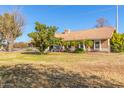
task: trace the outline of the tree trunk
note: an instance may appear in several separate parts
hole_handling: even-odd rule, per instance
[[[8,42],[7,50],[8,52],[12,52],[13,50],[14,40]]]
[[[47,47],[43,52],[44,54],[48,53],[49,49],[49,47]]]

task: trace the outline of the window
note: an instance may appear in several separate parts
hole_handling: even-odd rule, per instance
[[[79,46],[82,48],[84,48],[84,45],[82,44]]]
[[[95,41],[95,49],[99,49],[100,47],[100,42],[99,41]]]

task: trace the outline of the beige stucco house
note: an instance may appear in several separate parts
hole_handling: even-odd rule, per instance
[[[110,50],[110,40],[113,34],[113,32],[116,30],[112,27],[100,27],[102,28],[97,28],[86,30],[82,30],[76,31],[66,30],[62,33],[57,33],[56,32],[55,37],[61,38],[66,41],[79,40],[92,40],[94,44],[94,46],[89,50],[92,51],[103,51],[110,52],[111,48]],[[84,48],[85,51],[86,48],[84,43],[83,45],[79,45],[79,48]]]

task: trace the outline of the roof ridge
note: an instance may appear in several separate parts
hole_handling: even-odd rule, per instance
[[[72,33],[85,31],[93,30],[106,28],[113,28],[114,30],[114,27],[110,26],[105,26],[105,27],[93,28],[81,30],[70,30],[71,32]]]

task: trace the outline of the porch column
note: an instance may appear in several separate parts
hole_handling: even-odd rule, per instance
[[[62,46],[62,49],[65,50],[65,46]]]
[[[101,44],[101,40],[99,40],[100,52],[102,49]]]
[[[79,43],[78,48],[81,48],[81,45]]]
[[[67,48],[68,50],[68,46],[67,44]]]
[[[86,50],[85,43],[83,43],[83,49]]]
[[[93,48],[95,52],[95,39],[94,41],[94,48]]]
[[[111,50],[110,43],[110,39],[108,39],[108,52],[112,51]]]

